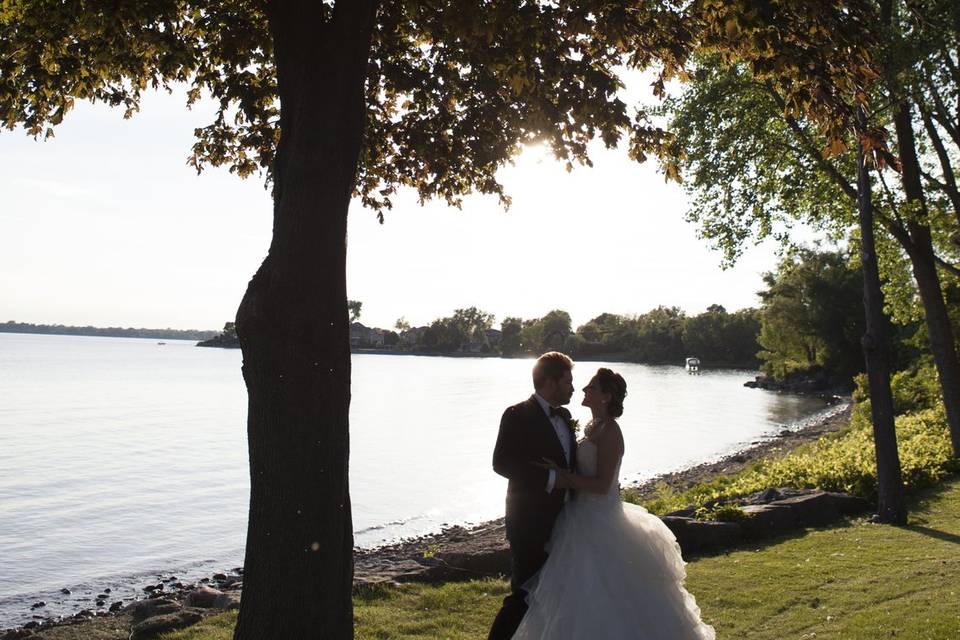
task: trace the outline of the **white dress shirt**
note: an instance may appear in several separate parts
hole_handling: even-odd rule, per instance
[[[560,415],[550,416],[552,406],[543,398],[535,392],[534,396],[544,411],[548,419],[552,425],[563,450],[568,467],[571,459],[572,439],[572,434],[568,425]],[[556,484],[556,471],[551,469],[548,472],[548,478],[546,488],[547,493],[552,492]]]

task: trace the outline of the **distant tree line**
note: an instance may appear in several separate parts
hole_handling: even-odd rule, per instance
[[[0,324],[0,332],[5,333],[47,334],[89,336],[165,339],[205,340],[218,334],[215,330],[180,330],[167,328],[163,329],[108,327],[54,325],[21,323],[10,320],[5,323]]]
[[[860,340],[864,332],[861,270],[849,250],[832,251],[799,247],[787,252],[774,271],[764,274],[759,307],[729,312],[721,305],[715,303],[699,314],[689,315],[677,307],[660,306],[640,315],[602,313],[574,329],[569,313],[558,308],[538,318],[505,317],[495,329],[495,316],[476,307],[463,308],[423,326],[414,327],[402,316],[391,329],[369,328],[359,323],[362,302],[350,300],[352,346],[357,349],[445,355],[482,355],[516,357],[560,350],[576,358],[607,359],[652,364],[682,364],[686,357],[697,356],[705,366],[759,368],[777,384],[816,376],[824,388],[852,388],[854,377],[865,369]],[[922,323],[906,321],[889,327],[894,337],[891,355],[899,368],[907,367],[924,347],[925,333]],[[228,322],[219,336],[206,342],[204,346],[238,347],[234,324]]]
[[[551,350],[561,350],[575,357],[607,358],[652,364],[683,363],[686,357],[693,355],[712,365],[754,367],[759,364],[757,337],[760,331],[759,314],[755,308],[729,313],[721,305],[713,305],[703,313],[691,316],[676,307],[659,307],[641,315],[623,315],[604,313],[574,329],[568,312],[558,309],[538,318],[505,317],[498,330],[494,328],[495,315],[473,307],[455,310],[452,315],[437,319],[427,326],[412,327],[402,318],[395,327],[400,330],[397,349],[423,353],[468,353],[510,356],[536,355]]]

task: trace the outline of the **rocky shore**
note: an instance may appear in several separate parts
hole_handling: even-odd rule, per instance
[[[237,607],[242,589],[242,568],[186,584],[170,576],[142,587],[143,597],[134,601],[112,600],[109,593],[100,594],[95,606],[65,618],[46,618],[42,616],[22,627],[0,632],[0,640],[127,640],[146,640],[163,631],[188,626],[207,616]],[[415,581],[438,582],[502,575],[509,571],[509,549],[505,539],[503,519],[468,528],[455,526],[436,533],[369,550],[355,549],[355,590],[360,591],[386,584]],[[681,513],[664,517],[665,523],[675,532],[687,557],[804,526],[824,524],[841,516],[861,512],[868,506],[858,498],[819,491],[800,491],[771,488],[747,499],[743,508],[751,523],[701,522]],[[760,459],[783,455],[797,447],[848,425],[850,414],[850,400],[836,397],[833,406],[807,421],[717,460],[660,476],[629,488],[644,498],[665,485],[677,491],[722,475],[735,473]]]
[[[439,582],[505,574],[509,566],[509,553],[503,520],[499,519],[472,528],[452,527],[439,532],[371,550],[358,550],[355,554],[355,589],[383,583],[414,581]],[[841,429],[849,424],[851,405],[848,398],[835,397],[831,407],[792,429],[783,429],[772,438],[756,441],[743,449],[714,461],[655,477],[630,487],[642,497],[651,496],[659,487],[666,486],[679,492],[699,483],[724,475],[734,474],[760,459],[781,456],[804,444]],[[752,496],[746,510],[760,511],[752,507],[785,501],[804,504],[796,509],[810,511],[806,517],[787,516],[787,509],[770,508],[758,518],[770,531],[750,531],[747,535],[770,533],[806,522],[817,525],[824,516],[832,517],[858,512],[867,506],[859,499],[813,491],[799,491],[771,488],[764,496]],[[735,541],[734,523],[698,522],[682,515],[666,516],[665,521],[677,535],[686,556],[727,546]],[[775,511],[784,516],[775,523],[768,522]],[[821,511],[825,516],[815,515],[813,511]],[[816,502],[820,507],[807,507]]]

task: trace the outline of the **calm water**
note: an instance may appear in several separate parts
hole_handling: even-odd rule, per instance
[[[195,348],[192,342],[85,337],[0,334],[0,629],[29,620],[28,605],[42,599],[48,604],[36,614],[64,614],[92,606],[92,596],[111,586],[114,599],[133,596],[135,588],[163,574],[189,579],[242,564],[248,492],[245,427],[246,394],[240,372],[240,351]],[[490,458],[502,409],[530,395],[530,360],[412,357],[356,355],[353,364],[351,484],[357,545],[372,546],[441,528],[444,524],[481,522],[502,515],[505,481],[491,471]],[[629,392],[622,424],[627,443],[621,481],[628,483],[719,456],[824,408],[821,401],[742,388],[751,372],[709,371],[689,377],[682,368],[612,364],[627,380]],[[575,386],[582,387],[600,364],[587,362],[574,368]],[[570,409],[585,424],[589,412],[579,405],[579,391]]]

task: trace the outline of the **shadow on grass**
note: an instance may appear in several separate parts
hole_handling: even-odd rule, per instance
[[[903,528],[933,538],[960,545],[960,535],[958,535],[919,525],[908,525]]]
[[[951,490],[953,483],[960,481],[960,473],[955,472],[948,475],[939,482],[919,489],[907,494],[907,498],[910,510],[922,511],[926,509],[931,501],[934,501]]]
[[[807,526],[763,537],[745,538],[728,547],[711,550],[705,550],[683,554],[683,558],[687,560],[723,556],[733,552],[750,551],[762,551],[770,547],[776,546],[788,541],[804,538],[811,533],[831,529],[841,529],[861,525],[864,521],[864,516],[845,516],[829,524],[818,526]]]

